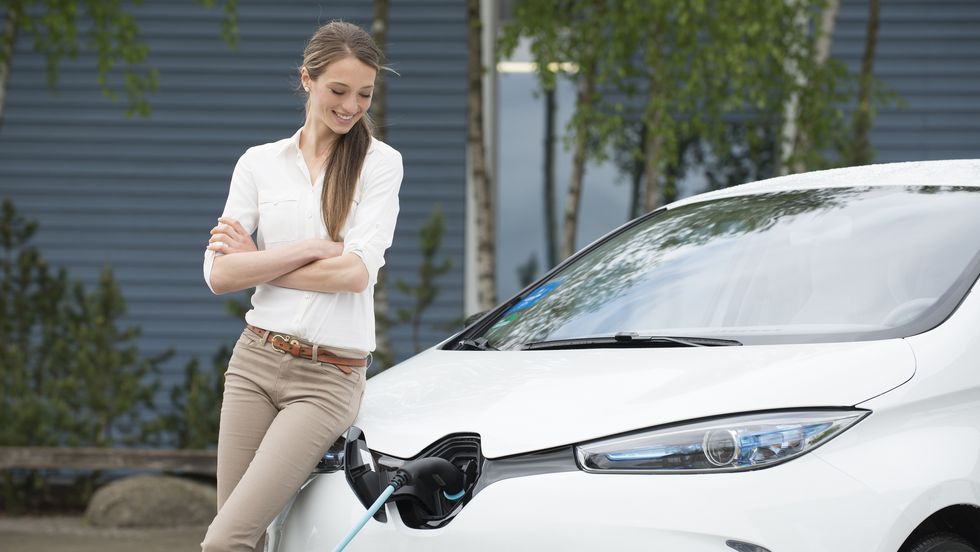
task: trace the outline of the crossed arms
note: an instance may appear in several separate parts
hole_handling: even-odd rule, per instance
[[[365,290],[369,283],[369,272],[361,257],[353,253],[343,253],[344,243],[315,238],[302,240],[286,246],[270,250],[258,250],[247,231],[238,220],[221,216],[218,224],[211,231],[211,237],[207,248],[216,253],[210,275],[210,286],[215,293],[220,294],[246,289],[264,283],[288,288],[321,292],[360,292]]]

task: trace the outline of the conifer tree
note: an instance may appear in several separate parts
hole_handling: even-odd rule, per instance
[[[398,314],[400,322],[410,322],[413,343],[415,352],[421,351],[420,330],[423,313],[434,303],[439,291],[436,280],[452,268],[452,259],[446,258],[439,262],[435,259],[438,255],[445,226],[441,204],[437,204],[435,208],[427,220],[419,230],[419,238],[422,260],[419,266],[418,283],[412,286],[401,280],[396,281],[396,289],[413,299],[412,309],[399,309]]]
[[[0,446],[106,446],[131,445],[146,442],[152,431],[154,396],[158,388],[159,365],[170,355],[170,351],[149,358],[141,355],[135,342],[140,329],[119,323],[125,312],[125,302],[110,268],[104,268],[96,288],[88,292],[81,282],[70,280],[65,269],[52,270],[35,247],[29,244],[38,226],[18,214],[10,200],[5,200],[0,208],[0,387],[3,391],[0,400]],[[5,470],[0,481],[5,509],[9,512],[33,508],[53,500],[47,471]],[[75,480],[75,499],[85,501],[100,473],[85,474]]]

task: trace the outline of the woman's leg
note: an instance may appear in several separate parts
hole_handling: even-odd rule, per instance
[[[275,388],[278,407],[282,408],[268,429],[247,469],[212,523],[202,544],[205,552],[252,552],[261,541],[267,527],[302,485],[326,450],[352,423],[358,409],[364,385],[363,369],[348,375],[329,365],[323,365],[306,360],[285,357]]]
[[[228,498],[248,468],[267,430],[272,423],[278,411],[269,393],[274,387],[280,361],[279,355],[265,354],[256,336],[246,331],[235,346],[225,377],[225,384],[221,407],[217,456],[217,511],[221,511]]]

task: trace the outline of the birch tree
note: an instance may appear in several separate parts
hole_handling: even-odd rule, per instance
[[[467,0],[468,41],[468,117],[467,146],[469,155],[471,176],[474,183],[477,235],[477,292],[479,308],[486,311],[496,304],[494,202],[492,184],[487,171],[487,166],[484,131],[483,104],[483,77],[484,73],[480,0]]]
[[[786,93],[798,93],[801,82],[789,78],[787,67],[796,67],[813,82],[823,83],[823,74],[813,75],[812,52],[814,45],[808,35],[795,32],[793,25],[802,8],[804,16],[812,12],[815,1],[790,5],[780,2],[754,2],[630,0],[617,12],[614,26],[622,36],[618,41],[637,46],[622,49],[612,64],[623,68],[619,73],[622,77],[614,82],[615,88],[641,100],[640,106],[633,107],[644,131],[640,154],[643,164],[644,211],[650,211],[662,204],[667,189],[672,196],[675,184],[681,175],[685,151],[694,148],[709,152],[702,159],[726,159],[735,144],[732,137],[740,135],[746,140],[756,140],[762,134],[733,132],[733,124],[761,127],[777,123]]]
[[[764,148],[781,149],[784,165],[817,168],[835,162],[827,156],[839,145],[842,132],[850,129],[841,107],[849,98],[854,79],[840,62],[829,58],[830,36],[839,0],[791,0],[783,2],[733,2],[718,0],[688,0],[680,3],[663,0],[567,0],[563,1],[525,0],[514,6],[514,22],[505,29],[499,47],[504,56],[512,52],[521,36],[529,39],[543,89],[551,89],[557,77],[571,78],[578,86],[574,115],[566,130],[566,143],[573,150],[572,173],[564,219],[562,254],[566,257],[573,249],[578,203],[587,159],[604,160],[610,147],[617,152],[617,164],[628,169],[636,183],[630,189],[641,198],[643,211],[655,210],[667,196],[673,196],[676,182],[683,176],[685,151],[700,151],[699,162],[717,166],[742,150],[757,153]],[[554,61],[573,62],[578,72],[562,73],[551,68]],[[782,143],[775,141],[773,129],[784,128]]]
[[[565,258],[575,250],[577,223],[587,162],[591,159],[602,160],[607,156],[604,145],[616,123],[615,119],[600,117],[597,108],[601,87],[608,79],[608,68],[601,62],[608,54],[606,30],[610,22],[611,4],[606,0],[565,0],[557,2],[530,0],[515,5],[514,21],[503,30],[499,45],[500,54],[506,56],[513,52],[521,36],[529,38],[538,74],[544,90],[553,90],[560,74],[572,79],[577,89],[573,116],[566,129],[565,145],[573,151],[572,171],[565,198],[561,232],[560,258]]]
[[[377,282],[374,289],[374,305],[376,325],[376,348],[373,354],[379,366],[372,370],[372,375],[389,367],[394,363],[392,350],[388,332],[392,324],[389,314],[389,306],[386,279],[387,270],[383,267],[379,272]],[[386,85],[383,71],[380,71],[373,95],[371,112],[375,127],[375,136],[383,142],[386,138]],[[389,4],[388,0],[374,0],[373,11],[372,33],[374,41],[384,53],[387,49],[387,36]]]
[[[561,253],[564,258],[573,252],[580,199],[587,160],[605,160],[609,145],[636,158],[639,186],[633,186],[645,211],[660,205],[668,167],[676,166],[682,139],[693,135],[722,152],[727,147],[724,116],[735,112],[766,109],[777,99],[772,80],[780,75],[786,43],[796,40],[786,26],[787,9],[778,3],[701,1],[670,2],[663,0],[566,0],[562,2],[527,0],[514,6],[514,22],[505,29],[499,46],[504,56],[512,52],[521,36],[529,39],[543,89],[553,89],[556,77],[570,77],[577,85],[574,113],[566,131],[566,144],[573,150],[572,173],[565,201]],[[573,62],[577,72],[563,72],[554,62]]]
[[[802,68],[798,66],[800,57],[807,55],[804,43],[797,42],[792,46],[798,50],[786,62],[786,70],[795,87],[788,95],[785,105],[785,114],[782,127],[783,131],[780,152],[781,158],[780,175],[806,171],[805,156],[800,153],[807,150],[811,141],[807,135],[801,136],[798,130],[798,123],[800,115],[800,95],[808,84],[808,79]],[[816,31],[815,47],[813,51],[813,67],[818,70],[823,69],[829,56],[840,0],[827,0],[822,7],[820,24]],[[799,0],[786,0],[785,6],[794,12],[793,25],[799,36],[807,37],[810,33],[806,5]]]

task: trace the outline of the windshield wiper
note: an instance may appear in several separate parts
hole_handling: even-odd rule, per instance
[[[457,350],[475,350],[486,351],[490,350],[494,351],[499,350],[490,345],[485,337],[479,337],[474,339],[462,339],[457,342]]]
[[[701,337],[654,335],[640,335],[636,333],[624,333],[608,336],[556,340],[526,343],[521,350],[587,349],[592,348],[627,348],[650,347],[694,347],[717,346],[739,346],[743,344],[735,340]]]

